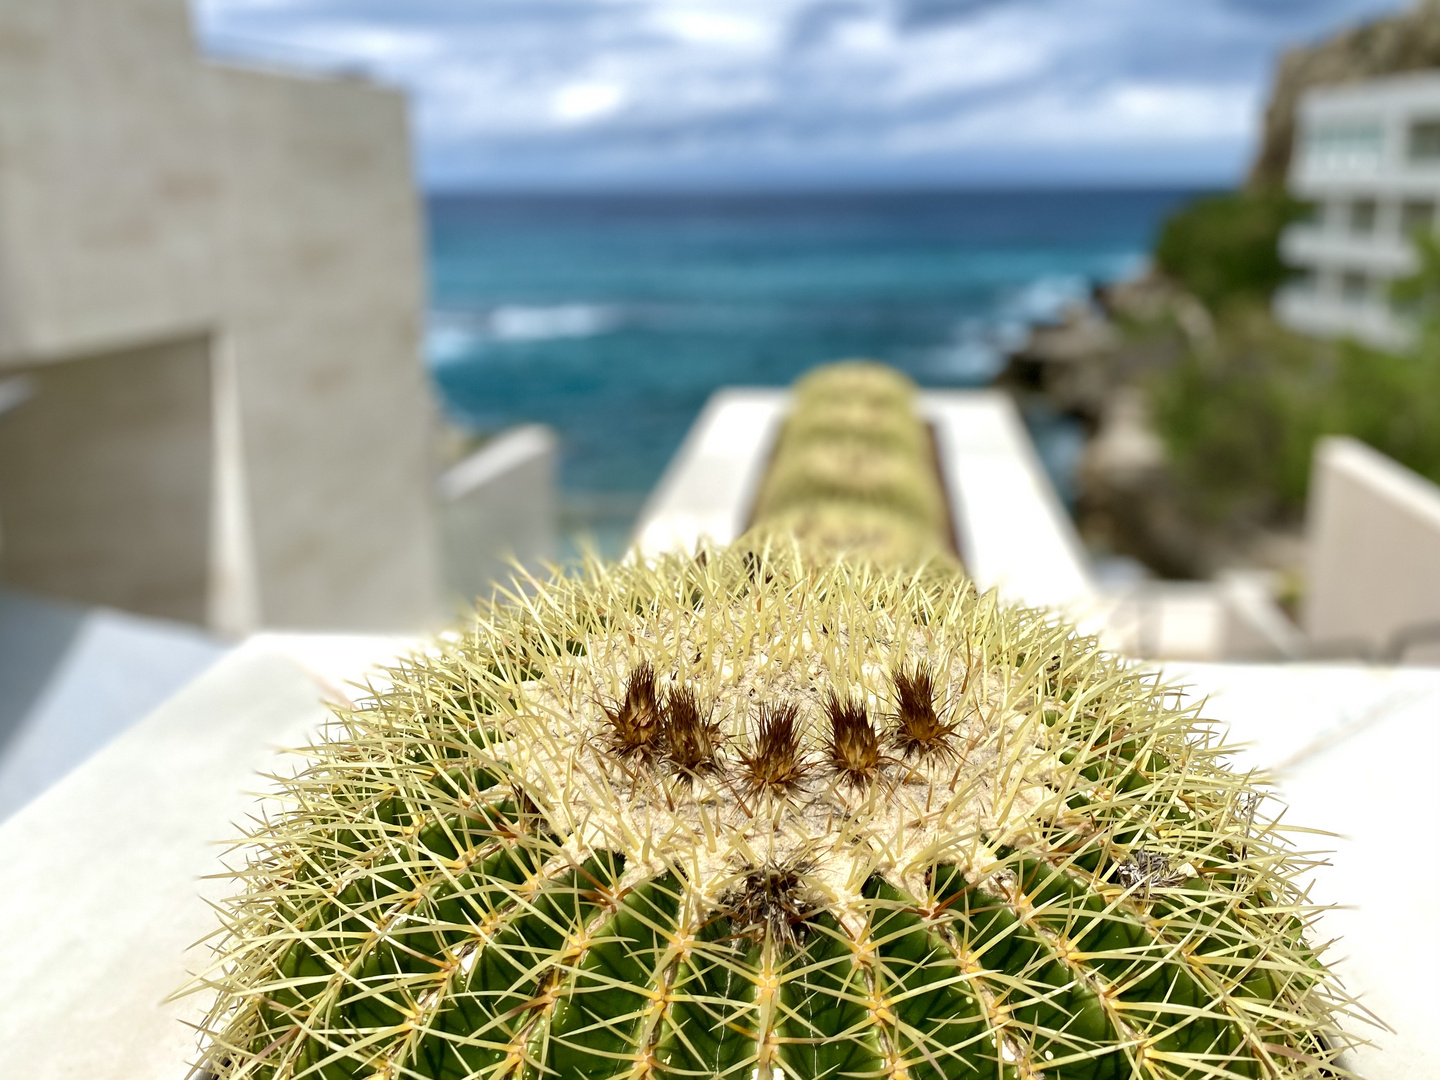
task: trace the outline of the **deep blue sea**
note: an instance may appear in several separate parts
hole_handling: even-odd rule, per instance
[[[484,432],[531,420],[551,424],[563,440],[561,480],[568,529],[588,531],[608,550],[619,548],[640,505],[711,392],[724,385],[787,385],[810,366],[843,357],[870,356],[901,367],[925,387],[975,386],[988,382],[1030,325],[1087,296],[1091,285],[1138,270],[1163,217],[1194,193],[1174,190],[1056,191],[714,196],[547,196],[435,195],[428,200],[431,307],[427,352],[444,405],[453,421]],[[1031,420],[1048,463],[1063,485],[1080,438],[1073,428],[1038,417]]]

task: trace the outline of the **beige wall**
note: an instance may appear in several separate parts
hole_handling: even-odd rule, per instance
[[[213,342],[212,401],[193,400],[192,426],[215,431],[218,446],[211,513],[211,596],[203,607],[220,628],[240,633],[260,625],[323,629],[412,629],[438,611],[438,555],[431,486],[429,387],[420,356],[422,310],[421,233],[403,94],[358,80],[313,78],[211,65],[195,53],[185,0],[0,0],[0,370],[28,368],[84,353],[97,359],[148,342],[205,336]],[[74,598],[107,603],[140,587],[122,580],[130,564],[113,561],[86,571],[89,593]],[[83,514],[49,516],[55,551],[86,551],[72,530]],[[148,435],[115,428],[117,460],[145,460]],[[177,594],[191,589],[189,563],[177,567]],[[52,502],[66,497],[57,471]],[[35,462],[54,458],[37,446]]]
[[[557,557],[558,508],[554,493],[560,441],[552,430],[541,425],[528,425],[509,430],[448,469],[438,480],[445,586],[452,609],[469,615],[477,597],[493,595],[497,586],[508,587],[516,575],[512,560],[537,577],[545,577],[545,566]]]
[[[197,91],[198,67],[185,3],[170,0],[0,0],[0,360],[24,362],[153,341],[207,325],[215,315],[210,231],[220,187],[208,145],[207,102]]]
[[[1426,627],[1440,635],[1440,488],[1362,443],[1347,437],[1324,439],[1316,452],[1309,507],[1309,576],[1304,625],[1314,648],[1321,651],[1377,654],[1398,641],[1397,635],[1422,634]],[[1393,659],[1440,662],[1440,637],[1408,647]]]
[[[420,355],[422,291],[420,214],[412,175],[403,96],[356,81],[320,81],[217,68],[210,71],[227,185],[221,236],[226,340],[235,358],[261,622],[266,626],[387,629],[416,627],[434,615],[438,570],[432,519],[429,387]]]
[[[30,398],[0,417],[0,580],[36,592],[194,622],[205,618],[210,535],[211,455],[209,344],[204,338],[48,363],[32,370]]]

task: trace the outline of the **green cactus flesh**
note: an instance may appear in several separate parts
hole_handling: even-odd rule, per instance
[[[1331,1028],[1349,1006],[1304,937],[1312,913],[1294,879],[1312,866],[1258,808],[1264,792],[1226,767],[1223,748],[1171,693],[1046,617],[1003,608],[948,570],[902,574],[811,562],[793,550],[730,551],[590,568],[483,611],[475,625],[389,672],[372,697],[344,713],[250,841],[241,894],[226,906],[227,937],[202,985],[219,991],[205,1029],[204,1067],[224,1078],[774,1077],[1022,1080],[1326,1076],[1338,1051]]]

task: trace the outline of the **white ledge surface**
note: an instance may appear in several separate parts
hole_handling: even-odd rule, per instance
[[[739,537],[744,530],[790,398],[786,390],[746,389],[724,389],[712,395],[645,506],[636,529],[636,548],[649,557],[673,550],[692,552],[703,539],[726,545]]]
[[[920,411],[933,426],[955,532],[967,570],[981,589],[998,588],[1007,601],[1019,604],[1060,609],[1076,616],[1088,614],[1097,600],[1080,541],[1039,460],[1012,400],[1000,391],[928,391],[920,394]],[[713,395],[662,478],[637,527],[637,547],[648,556],[675,549],[690,551],[704,538],[724,545],[743,532],[790,399],[784,390],[729,389]]]
[[[258,774],[294,768],[279,749],[312,743],[329,714],[321,699],[339,701],[356,691],[345,684],[403,649],[403,643],[387,639],[330,636],[262,635],[243,645],[0,826],[0,920],[7,929],[0,940],[0,1076],[11,1080],[182,1080],[196,1054],[195,1025],[209,1004],[201,995],[165,1001],[208,963],[209,949],[195,944],[216,931],[219,922],[206,901],[217,902],[234,892],[230,881],[205,879],[222,871],[223,841],[240,835],[268,783]]]

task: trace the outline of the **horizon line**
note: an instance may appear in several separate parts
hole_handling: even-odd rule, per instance
[[[1026,195],[1093,193],[1215,193],[1239,190],[1244,183],[1197,180],[1149,180],[993,181],[834,183],[699,184],[650,182],[623,184],[567,185],[500,185],[477,181],[416,185],[424,198],[470,197],[510,198],[641,198],[834,197],[897,195]]]

